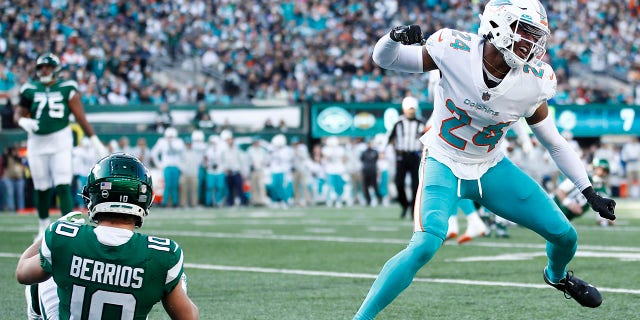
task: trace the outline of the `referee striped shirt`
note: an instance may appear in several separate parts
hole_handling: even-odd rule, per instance
[[[393,143],[396,151],[407,152],[419,152],[423,149],[419,139],[424,132],[425,124],[423,120],[415,118],[413,119],[409,119],[404,116],[400,116],[399,120],[395,124],[389,135],[388,143]]]

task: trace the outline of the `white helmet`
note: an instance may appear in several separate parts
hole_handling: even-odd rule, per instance
[[[408,111],[406,110],[413,109],[417,110],[418,106],[418,101],[415,97],[407,96],[402,101],[402,108],[403,112],[407,112]]]
[[[287,142],[286,139],[286,137],[282,134],[277,134],[272,138],[271,142],[274,146],[279,147],[285,146]]]
[[[517,68],[527,64],[536,65],[545,54],[545,45],[547,40],[550,35],[546,11],[542,5],[538,0],[491,0],[486,6],[481,18],[480,26],[477,33],[482,36],[499,50],[503,54],[505,62],[512,68]],[[522,40],[531,43],[531,48],[523,48],[523,53],[527,56],[524,58],[520,57],[514,50],[521,50],[518,48],[514,48],[515,43]],[[533,41],[523,37],[516,31],[522,30],[533,37]]]
[[[165,129],[164,133],[164,137],[167,138],[176,138],[178,135],[177,129],[173,127],[169,127]]]
[[[220,136],[221,140],[225,140],[225,141],[229,139],[233,138],[233,134],[230,130],[226,129],[220,133]]]
[[[204,142],[204,140],[205,136],[203,131],[199,130],[194,130],[191,135],[191,140],[194,142]]]

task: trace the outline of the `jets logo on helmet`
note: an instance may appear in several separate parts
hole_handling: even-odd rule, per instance
[[[113,213],[127,215],[132,215],[139,218],[136,223],[139,228],[142,224],[143,219],[148,213],[154,197],[152,189],[152,180],[149,171],[136,157],[123,153],[116,153],[102,159],[93,167],[88,176],[87,183],[83,191],[83,197],[89,210],[89,216],[93,221],[101,213]]]
[[[39,81],[43,83],[48,83],[52,81],[57,77],[61,70],[61,63],[59,58],[55,55],[51,53],[45,53],[37,58],[36,63],[36,75]],[[52,72],[46,75],[42,75],[42,71],[41,70],[43,66],[52,66],[53,68]]]
[[[550,33],[548,26],[546,10],[538,0],[492,0],[487,4],[481,17],[481,21],[478,33],[497,48],[503,55],[506,63],[512,68],[517,68],[527,64],[534,66],[538,64],[546,52],[545,45]]]

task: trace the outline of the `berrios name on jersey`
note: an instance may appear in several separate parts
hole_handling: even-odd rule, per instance
[[[69,276],[77,279],[127,288],[132,288],[137,289],[142,287],[144,270],[143,268],[117,264],[81,257],[74,255],[72,257],[69,273]]]
[[[429,149],[429,155],[450,167],[457,177],[463,179],[477,179],[504,157],[500,147],[510,126],[522,117],[530,117],[541,104],[555,95],[556,87],[555,75],[551,67],[545,63],[534,66],[527,65],[510,71],[498,86],[490,88],[484,83],[482,58],[484,39],[475,34],[449,29],[441,29],[429,37],[425,46],[442,75],[437,88],[438,92],[432,116],[433,126],[421,140]]]

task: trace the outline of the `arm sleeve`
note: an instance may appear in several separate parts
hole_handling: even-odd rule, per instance
[[[581,191],[592,185],[589,180],[584,166],[578,156],[573,150],[565,139],[561,136],[556,127],[553,118],[549,116],[540,122],[530,126],[532,130],[540,142],[549,152],[552,158],[558,167],[576,186]]]
[[[412,73],[418,73],[423,72],[422,55],[422,46],[413,46],[403,45],[392,40],[388,34],[386,34],[377,42],[373,50],[372,58],[375,63],[382,68]]]

